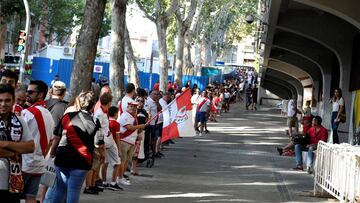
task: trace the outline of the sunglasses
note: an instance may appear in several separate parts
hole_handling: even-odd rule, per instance
[[[142,102],[143,104],[144,100],[137,100],[137,102]]]
[[[38,91],[36,90],[27,90],[27,92],[26,90],[27,94],[32,95],[34,93],[38,93]]]

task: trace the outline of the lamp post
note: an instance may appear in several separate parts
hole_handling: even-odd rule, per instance
[[[24,29],[26,34],[25,39],[25,47],[23,53],[21,55],[20,69],[20,73],[19,78],[20,82],[23,83],[24,77],[24,73],[25,59],[27,48],[27,42],[29,38],[30,22],[31,21],[30,16],[30,10],[29,5],[27,0],[23,0],[24,5],[26,13],[26,20],[25,29]]]

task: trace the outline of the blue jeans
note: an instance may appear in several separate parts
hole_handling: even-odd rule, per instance
[[[296,144],[295,147],[295,154],[296,166],[301,166],[303,165],[302,160],[302,151],[307,151],[307,162],[306,164],[307,168],[308,168],[313,166],[313,158],[314,152],[313,154],[314,149],[311,145],[309,148],[306,148],[305,146],[298,144]]]
[[[335,120],[337,116],[338,112],[332,112],[331,122],[333,134],[333,142],[334,144],[338,144],[340,143],[339,140],[338,132],[339,122],[335,122]]]
[[[47,203],[64,203],[66,196],[66,203],[78,203],[79,201],[79,197],[81,188],[84,181],[87,173],[88,171],[87,170],[75,169],[68,168],[56,167],[56,181],[55,186],[51,188],[47,191],[46,196],[44,202]]]

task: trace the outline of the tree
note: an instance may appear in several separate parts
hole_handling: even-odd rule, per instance
[[[175,80],[178,80],[182,81],[183,69],[184,54],[185,40],[185,36],[186,34],[189,30],[193,17],[194,17],[198,1],[199,0],[187,0],[183,2],[183,8],[177,9],[176,13],[176,17],[178,29],[177,38],[176,56],[175,75]]]
[[[61,45],[64,45],[73,31],[73,28],[78,25],[83,21],[85,1],[83,0],[31,0],[29,3],[31,12],[34,13],[35,21],[38,21],[40,24],[40,38],[38,48],[43,48],[46,44],[50,44],[53,42],[57,42]],[[36,19],[37,15],[40,18]]]
[[[235,42],[239,42],[244,35],[247,35],[253,31],[254,26],[244,23],[244,19],[248,14],[252,14],[256,12],[257,6],[259,0],[243,0],[239,1],[229,0],[214,0],[212,1],[206,1],[200,18],[202,23],[196,28],[196,54],[195,66],[198,72],[200,69],[201,65],[215,65],[216,59],[222,54],[225,49],[229,47]]]
[[[167,28],[169,24],[169,20],[178,8],[179,0],[135,0],[140,9],[144,12],[145,16],[156,24],[158,40],[159,50],[159,64],[161,73],[160,74],[160,90],[166,91],[168,75],[168,66],[169,66],[167,58],[167,49],[166,34]]]
[[[115,102],[119,101],[124,91],[124,75],[125,65],[124,61],[125,57],[125,30],[126,24],[125,20],[126,16],[126,8],[127,0],[111,0],[111,7],[112,11],[111,20],[111,54],[110,59],[111,57],[110,68],[110,86],[112,86],[114,99],[112,100]]]
[[[129,63],[129,67],[128,68],[129,72],[128,74],[129,78],[129,82],[133,83],[137,89],[138,86],[139,88],[140,86],[140,82],[138,74],[138,69],[135,56],[134,57],[134,52],[132,46],[130,37],[129,32],[127,27],[126,25],[125,32],[125,51],[128,63]]]
[[[73,70],[71,75],[70,92],[70,96],[73,97],[77,96],[81,91],[85,91],[90,90],[91,84],[92,75],[96,54],[99,35],[102,25],[104,13],[106,2],[106,0],[96,0],[98,1],[87,0],[85,5],[84,20],[81,27],[77,42],[76,47],[73,66]]]
[[[25,9],[22,0],[1,0],[0,7],[0,62],[4,59],[5,55],[5,44],[7,29],[7,22],[11,20],[11,18],[15,15],[25,15]],[[16,33],[16,38],[17,36],[17,31]]]

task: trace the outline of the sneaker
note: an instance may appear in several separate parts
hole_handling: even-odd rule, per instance
[[[166,156],[162,153],[160,152],[159,152],[157,153],[162,157]]]
[[[307,173],[310,174],[314,173],[313,172],[313,171],[312,167],[308,167],[307,169]]]
[[[208,134],[211,132],[208,130],[203,131]]]
[[[279,147],[277,147],[277,150],[280,156],[283,154],[283,149]]]
[[[127,179],[125,180],[130,180],[130,177],[128,175],[124,174],[123,173],[123,178]]]
[[[124,178],[122,178],[117,182],[123,185],[127,185],[127,186],[132,184],[129,182],[131,181],[129,181]]]
[[[88,188],[85,188],[83,193],[86,194],[90,194],[97,195],[100,193],[93,188],[91,187]]]
[[[107,183],[103,183],[103,188],[105,189],[109,187],[110,185]]]
[[[115,191],[123,190],[123,188],[121,188],[118,184],[114,183],[116,184],[108,184],[110,185],[106,188],[113,191]]]
[[[104,191],[104,187],[102,187],[94,186],[93,189],[98,192],[103,192]]]
[[[303,170],[303,167],[300,165],[299,165],[294,168],[292,169],[297,170]]]
[[[104,189],[103,182],[103,181],[99,179],[99,181],[98,179],[95,183],[95,186],[101,189]]]
[[[202,135],[201,131],[198,135],[199,135],[200,138]]]

